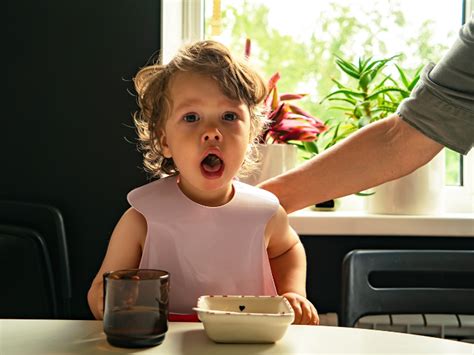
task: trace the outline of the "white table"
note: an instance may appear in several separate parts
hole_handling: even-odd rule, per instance
[[[0,320],[0,355],[80,354],[88,355],[99,354],[125,354],[129,353],[144,354],[180,354],[193,355],[197,354],[210,355],[217,354],[234,355],[263,354],[332,354],[339,353],[362,354],[474,354],[474,345],[448,340],[399,333],[351,328],[320,326],[290,326],[284,337],[275,344],[217,344],[207,338],[202,323],[171,323],[164,342],[160,346],[144,349],[126,349],[110,346],[105,339],[101,321],[67,320]]]

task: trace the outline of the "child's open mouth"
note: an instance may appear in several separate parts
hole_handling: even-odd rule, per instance
[[[221,177],[224,170],[224,163],[222,159],[220,159],[217,155],[210,153],[212,154],[209,154],[202,160],[201,165],[201,170],[203,175],[207,178],[213,179]]]

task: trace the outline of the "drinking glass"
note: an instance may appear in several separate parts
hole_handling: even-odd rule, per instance
[[[127,269],[107,272],[103,275],[104,283],[104,318],[103,325],[107,340],[112,345],[121,347],[134,348],[155,346],[162,343],[168,328],[168,304],[170,277],[168,271],[149,269]]]

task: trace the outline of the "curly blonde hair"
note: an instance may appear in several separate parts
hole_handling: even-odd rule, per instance
[[[215,41],[207,40],[197,42],[182,48],[174,58],[166,65],[155,64],[141,68],[134,79],[135,90],[138,94],[138,103],[140,110],[134,114],[134,122],[137,130],[139,141],[139,150],[143,153],[144,167],[153,177],[158,178],[169,175],[173,175],[179,172],[172,158],[165,158],[162,153],[159,134],[163,128],[172,106],[172,99],[169,94],[169,84],[172,77],[178,72],[192,72],[211,76],[218,84],[225,96],[232,100],[239,100],[248,106],[250,114],[250,145],[238,176],[245,176],[255,168],[257,157],[256,145],[257,139],[267,122],[262,103],[267,95],[267,87],[261,76],[244,61],[233,57],[230,51],[223,45]]]

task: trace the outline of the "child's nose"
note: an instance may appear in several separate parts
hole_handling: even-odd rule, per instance
[[[203,133],[202,138],[202,142],[213,142],[211,141],[217,142],[221,142],[223,137],[219,129],[215,128],[209,128]]]

